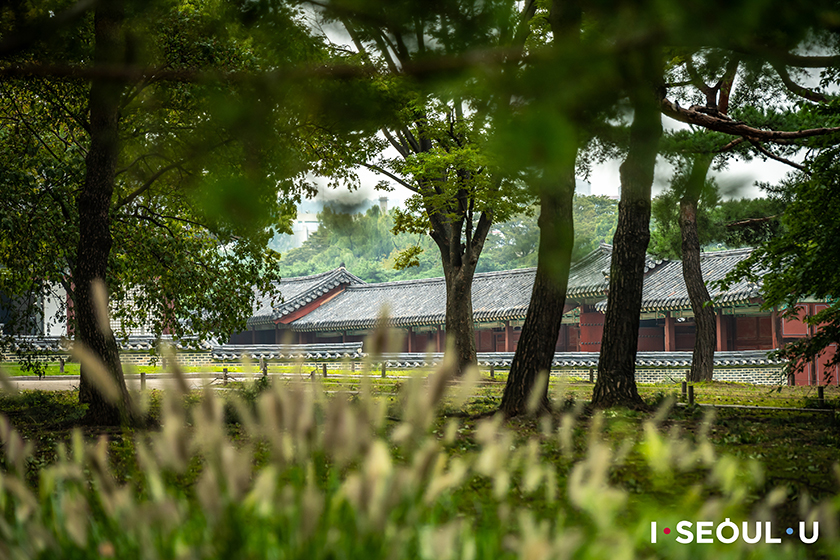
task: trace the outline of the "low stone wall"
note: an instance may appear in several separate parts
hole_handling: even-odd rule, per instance
[[[713,379],[717,381],[764,385],[774,385],[783,383],[782,365],[758,360],[749,361],[749,353],[731,353],[736,358],[729,361],[722,359],[715,366]],[[685,380],[688,369],[685,356],[680,357],[675,353],[640,353],[636,367],[636,381],[644,384],[677,383]],[[321,353],[326,357],[322,360],[310,354],[299,354],[297,360],[276,359],[273,353],[267,361],[269,366],[278,364],[298,366],[303,373],[319,369],[326,363],[328,370],[341,370],[361,372],[364,366],[362,360],[337,359],[331,353]],[[593,377],[597,379],[597,354],[568,353],[556,355],[552,375],[588,380],[592,369]],[[197,350],[184,347],[176,353],[178,362],[184,367],[198,367],[207,366],[218,368],[239,363],[239,359],[234,360],[232,352],[240,349],[236,347],[226,354],[220,350],[227,346]],[[443,355],[399,354],[385,358],[389,371],[423,367],[440,360]],[[159,365],[165,358],[151,354],[148,343],[122,349],[120,356],[123,364],[136,366]],[[482,371],[489,371],[491,365],[500,371],[508,369],[513,353],[497,353],[479,355]],[[48,351],[32,356],[37,361],[57,362],[61,358],[70,362],[69,351],[58,350],[52,353]],[[6,363],[18,362],[16,353],[6,351],[0,357]],[[369,364],[373,372],[378,372],[381,367],[381,359]],[[672,360],[669,365],[663,364],[666,358]],[[243,352],[257,348],[243,347]],[[257,360],[251,360],[256,367]]]
[[[183,366],[201,366],[210,365],[215,363],[212,359],[212,355],[210,351],[179,351],[176,355],[177,362]],[[122,364],[141,365],[160,365],[165,358],[156,355],[154,356],[146,352],[121,352],[120,356]]]
[[[212,355],[210,351],[185,352],[178,352],[177,357],[179,364],[186,366],[197,366],[210,365],[215,363],[212,359]],[[122,351],[120,354],[120,360],[123,364],[138,365],[152,365],[159,364],[162,359],[160,356],[153,356],[148,351],[144,352],[132,352]],[[71,362],[71,357],[69,353],[53,353],[49,354],[37,354],[32,356],[32,361],[57,363],[62,358],[67,362]],[[12,364],[18,362],[18,356],[14,353],[5,353],[0,354],[0,363],[7,363]]]
[[[744,365],[736,367],[716,367],[713,372],[713,381],[763,385],[771,385],[786,384],[781,365]],[[652,384],[663,383],[678,383],[685,380],[688,369],[684,367],[660,368],[642,367],[636,366],[636,383]],[[567,377],[589,380],[589,368],[561,368],[552,370],[552,374]],[[593,368],[593,377],[597,380],[597,368]]]
[[[716,367],[713,372],[713,381],[729,382],[762,385],[777,385],[785,382],[781,365],[765,365],[761,366]],[[655,369],[651,368],[637,368],[636,379],[638,383],[653,383],[676,382],[684,381],[688,370],[684,368]]]
[[[42,362],[57,362],[62,358],[68,363],[71,359],[69,352],[60,353],[36,354],[31,357],[31,361]],[[10,364],[17,363],[19,359],[17,355],[13,352],[2,352],[0,355],[0,363],[5,363]]]

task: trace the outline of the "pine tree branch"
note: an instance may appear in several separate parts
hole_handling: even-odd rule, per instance
[[[784,84],[791,93],[808,100],[819,103],[827,103],[831,99],[820,93],[799,85],[792,80],[787,70],[783,65],[774,63],[772,66],[779,76]]]
[[[695,106],[688,108],[683,108],[667,99],[661,99],[661,109],[664,114],[678,121],[716,131],[736,136],[741,136],[751,140],[781,144],[789,144],[802,139],[840,133],[840,127],[829,127],[789,131],[765,130],[752,127],[742,122],[733,120],[727,117],[709,112],[702,112]]]
[[[806,167],[781,156],[776,155],[765,148],[757,141],[751,140],[751,144],[761,153],[767,157],[785,164],[795,168],[807,174],[811,174]]]
[[[363,162],[359,164],[373,171],[385,175],[393,180],[397,182],[404,187],[412,191],[412,192],[419,193],[419,189],[415,186],[407,182],[396,175],[377,165]]]

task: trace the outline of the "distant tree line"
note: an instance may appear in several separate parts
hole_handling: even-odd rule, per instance
[[[394,232],[394,212],[382,213],[377,205],[362,213],[344,213],[327,206],[318,214],[319,228],[299,247],[283,253],[277,269],[283,278],[316,274],[337,267],[342,263],[353,273],[368,282],[384,282],[443,276],[442,265],[429,236]],[[779,217],[784,212],[785,202],[778,198],[766,198],[721,200],[715,191],[711,191],[700,206],[701,240],[704,250],[719,250],[760,245],[781,232]],[[536,267],[539,244],[539,228],[534,211],[520,214],[505,222],[498,224],[489,232],[483,253],[476,272],[484,272],[532,267]],[[573,209],[575,233],[573,260],[577,260],[594,250],[602,243],[611,243],[617,221],[618,201],[605,196],[575,195]],[[680,202],[671,190],[653,199],[650,253],[661,258],[679,259],[680,232],[675,209]],[[415,255],[415,262],[407,266],[399,266],[400,256],[412,246],[418,246],[423,250]]]
[[[281,256],[278,269],[282,278],[315,274],[337,267],[343,262],[352,273],[369,282],[383,282],[443,276],[442,266],[434,244],[428,236],[403,232],[394,234],[395,218],[394,210],[383,214],[378,206],[371,207],[365,213],[347,214],[328,207],[318,214],[319,226],[300,247],[290,250]],[[493,227],[488,234],[482,256],[478,263],[477,272],[484,272],[532,267],[536,266],[539,243],[539,229],[533,208]],[[574,209],[576,237],[573,258],[577,259],[591,252],[602,242],[610,243],[616,226],[618,201],[605,196],[575,196]],[[400,262],[401,258],[410,247],[418,247],[423,251],[415,252],[412,263]]]

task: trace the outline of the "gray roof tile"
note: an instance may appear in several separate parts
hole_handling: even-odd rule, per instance
[[[724,251],[701,253],[701,269],[711,297],[716,305],[743,303],[759,296],[759,286],[754,283],[742,280],[732,285],[726,290],[721,290],[714,283],[722,279],[739,263],[748,257],[753,250],[750,248]],[[642,297],[642,311],[690,308],[690,301],[684,280],[681,261],[670,261],[646,277]]]
[[[301,331],[359,330],[374,328],[385,309],[392,326],[412,326],[441,324],[445,323],[446,288],[444,278],[414,280],[350,286],[326,305],[319,307],[291,324],[294,330]],[[475,321],[499,321],[524,318],[529,304],[535,268],[475,274],[472,290],[473,316]]]
[[[320,297],[332,289],[342,285],[348,285],[365,284],[363,280],[350,273],[343,266],[326,272],[314,275],[302,277],[285,278],[280,281],[279,285],[282,301],[272,304],[271,297],[258,292],[255,297],[254,314],[246,323],[250,327],[257,325],[272,323]]]
[[[392,326],[411,326],[444,324],[446,291],[444,278],[435,278],[374,284],[350,285],[344,292],[326,304],[292,323],[292,329],[299,331],[363,330],[373,328],[386,308]],[[473,316],[475,322],[488,322],[524,319],[528,309],[536,268],[523,269],[475,274],[472,290]],[[611,245],[601,243],[600,247],[571,266],[567,295],[571,299],[606,296],[612,249]],[[661,262],[648,257],[645,270],[658,266]]]
[[[767,350],[749,350],[747,351],[723,351],[715,352],[713,362],[715,367],[729,367],[755,365],[775,366],[783,362],[769,358]],[[407,368],[428,367],[441,363],[444,353],[387,353],[373,358],[373,364],[386,363],[387,367],[396,368]],[[663,352],[637,352],[636,367],[689,367],[692,361],[692,352]],[[597,368],[599,363],[599,352],[559,352],[554,354],[552,368]],[[477,353],[478,364],[483,367],[491,366],[505,368],[509,368],[514,356],[514,352],[496,352],[492,353]]]

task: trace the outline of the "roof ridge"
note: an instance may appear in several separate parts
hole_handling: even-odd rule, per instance
[[[323,272],[311,275],[303,276],[282,277],[280,282],[288,282],[307,281],[330,277],[343,273],[362,283],[366,283],[365,281],[350,272],[344,266],[339,266],[339,267]]]
[[[445,278],[439,275],[438,277],[396,280],[385,282],[373,282],[348,286],[348,288],[375,287],[390,287],[410,284],[414,285],[419,284],[428,284],[441,282],[445,282]],[[536,271],[536,267],[528,267],[526,268],[521,268],[498,271],[490,271],[475,274],[473,280],[486,278],[521,275],[532,273]]]
[[[705,251],[701,252],[701,256],[730,256],[740,254],[750,253],[756,249],[753,247],[744,247],[742,248],[729,249],[718,251]]]
[[[293,281],[310,280],[322,277],[324,277],[342,270],[342,267],[339,267],[323,272],[311,275],[301,276],[282,277],[280,281]]]

